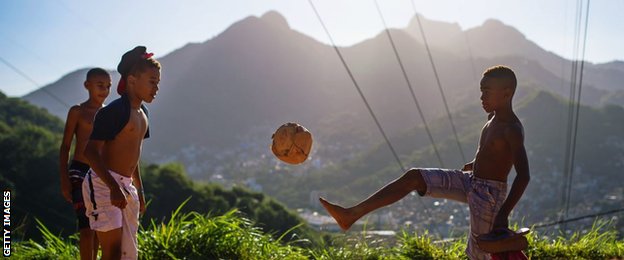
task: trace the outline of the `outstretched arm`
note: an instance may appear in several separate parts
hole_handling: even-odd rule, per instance
[[[510,191],[500,210],[495,219],[493,228],[497,228],[508,227],[508,218],[510,213],[520,199],[529,183],[530,179],[529,167],[528,160],[523,142],[524,140],[523,130],[521,126],[517,125],[506,130],[505,136],[510,146],[515,170],[517,174],[514,180]]]

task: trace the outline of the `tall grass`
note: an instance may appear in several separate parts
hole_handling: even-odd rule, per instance
[[[330,259],[468,259],[464,253],[466,238],[444,243],[434,242],[434,237],[425,232],[411,233],[403,231],[396,238],[396,244],[363,233],[354,235],[350,233],[333,235],[333,239],[327,239],[323,244],[310,248],[310,244],[303,240],[294,241],[286,243],[264,232],[235,210],[220,216],[203,215],[195,212],[181,214],[179,207],[171,216],[170,220],[157,223],[152,221],[151,225],[139,231],[139,259]],[[535,231],[528,235],[529,247],[525,252],[533,259],[624,259],[624,242],[607,222],[596,222],[590,231],[583,233],[576,233],[566,238],[559,236],[551,239]],[[42,244],[33,241],[19,242],[14,247],[13,256],[19,259],[78,259],[77,241],[77,235],[73,235],[68,238],[62,238],[51,233],[42,223],[38,222],[39,229],[42,235]]]
[[[331,241],[327,241],[325,245],[318,246],[317,248],[309,249],[308,254],[310,259],[329,260],[340,260],[363,259],[371,260],[376,259],[396,259],[399,255],[396,249],[387,245],[382,239],[375,239],[365,234],[353,236],[343,235],[334,236],[334,237]]]
[[[19,259],[40,260],[38,259],[76,259],[79,254],[78,247],[77,249],[78,238],[77,234],[75,234],[66,239],[61,238],[61,237],[51,233],[49,229],[37,219],[36,220],[40,232],[41,232],[44,243],[43,245],[31,240],[24,242],[18,243],[14,248],[15,251],[12,253],[12,257]]]
[[[406,232],[402,232],[400,242],[401,240],[400,249],[401,255],[409,259],[459,259],[466,258],[464,251],[466,246],[466,238],[450,241],[452,242],[436,243],[433,242],[433,237],[429,235],[426,230],[423,234],[415,233],[412,235]]]
[[[140,259],[306,259],[303,248],[288,244],[284,245],[274,239],[269,235],[264,233],[249,220],[238,215],[237,211],[233,210],[221,216],[209,217],[193,212],[179,215],[179,208],[167,223],[156,224],[154,221],[150,230],[141,231],[139,235]]]
[[[587,233],[576,232],[566,239],[562,236],[552,239],[548,239],[547,237],[539,238],[538,234],[534,232],[528,236],[529,246],[527,253],[534,259],[624,259],[624,240],[618,240],[618,235],[616,230],[609,228],[611,223],[603,221],[596,221]]]

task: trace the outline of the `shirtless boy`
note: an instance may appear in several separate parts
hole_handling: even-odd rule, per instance
[[[321,203],[343,230],[347,230],[357,220],[373,210],[392,204],[415,190],[422,196],[453,199],[468,204],[470,209],[470,233],[466,253],[472,259],[490,259],[490,255],[479,249],[476,243],[476,236],[498,228],[507,228],[509,214],[521,197],[530,180],[528,160],[524,146],[524,133],[522,124],[512,109],[512,100],[517,82],[514,72],[506,66],[494,66],[484,72],[480,85],[482,107],[490,116],[482,130],[475,158],[460,170],[423,168],[412,168],[397,179],[391,182],[354,207],[344,208],[320,198]],[[512,165],[517,173],[508,195],[506,181]]]
[[[160,79],[160,65],[143,46],[139,46],[124,54],[117,69],[121,76],[117,91],[121,97],[100,110],[96,115],[92,132],[86,150],[86,154],[91,166],[87,179],[83,184],[83,194],[91,227],[95,230],[102,247],[102,259],[138,259],[137,241],[138,221],[139,214],[145,211],[145,201],[142,190],[141,178],[139,170],[139,162],[143,140],[149,137],[148,118],[148,111],[143,102],[151,103],[156,96]]]
[[[86,146],[92,129],[94,117],[97,111],[102,107],[105,100],[110,92],[111,82],[111,78],[109,74],[106,70],[99,68],[95,68],[88,71],[84,85],[88,92],[89,98],[84,102],[78,105],[71,107],[68,114],[65,126],[63,139],[60,148],[60,172],[61,188],[62,194],[66,201],[72,203],[78,220],[79,236],[79,246],[81,259],[95,259],[97,254],[97,239],[94,231],[90,229],[88,220],[85,214],[85,207],[82,195],[82,183],[89,168],[84,152]],[[73,157],[71,163],[68,168],[68,162],[72,141],[75,136],[76,140]]]

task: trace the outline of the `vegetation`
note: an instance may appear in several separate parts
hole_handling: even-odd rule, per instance
[[[568,239],[559,236],[551,240],[546,238],[540,239],[537,234],[529,235],[529,245],[528,253],[536,259],[613,259],[617,258],[622,259],[624,256],[624,240],[618,238],[618,234],[610,225],[605,222],[595,222],[592,229],[583,234],[578,232],[573,233]]]
[[[277,238],[265,233],[237,211],[231,211],[219,216],[212,216],[192,212],[182,213],[179,208],[171,216],[169,220],[158,223],[153,222],[147,227],[143,227],[139,234],[140,259],[346,259],[465,259],[465,238],[445,243],[434,242],[434,238],[425,232],[410,234],[404,231],[396,237],[397,243],[391,243],[383,239],[375,239],[367,234],[352,236],[339,236],[321,245],[309,247],[309,241],[302,239],[287,241],[280,239],[290,234],[290,230]],[[593,228],[585,234],[576,233],[568,238],[561,236],[552,239],[535,231],[529,235],[529,248],[524,252],[533,259],[621,259],[624,255],[624,240],[617,238],[617,233],[605,222],[595,224]],[[39,226],[43,239],[41,243],[31,240],[17,243],[13,255],[17,259],[75,259],[78,254],[76,243],[77,236],[73,235],[66,239],[56,236],[40,223]]]
[[[188,200],[182,212],[199,212],[203,214],[207,213],[215,215],[221,215],[236,208],[240,215],[255,221],[259,226],[270,232],[281,234],[296,226],[294,233],[304,235],[316,243],[319,239],[315,233],[294,213],[275,200],[261,193],[253,192],[241,187],[234,187],[228,190],[217,184],[196,183],[190,180],[180,164],[168,164],[163,166],[151,165],[145,167],[142,174],[144,187],[148,200],[148,208],[143,219],[143,224],[148,225],[155,219],[162,219],[166,216],[182,202]],[[285,240],[292,240],[289,235]]]

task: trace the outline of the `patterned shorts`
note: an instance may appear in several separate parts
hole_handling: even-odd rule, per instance
[[[73,206],[78,222],[78,228],[81,229],[90,228],[88,219],[85,214],[86,209],[84,203],[82,192],[82,183],[90,167],[86,164],[76,160],[72,160],[68,170],[69,173],[69,177],[72,189],[71,190],[72,202]]]
[[[507,185],[505,182],[483,179],[476,177],[470,172],[462,172],[461,170],[428,168],[421,168],[420,172],[427,185],[427,192],[423,195],[438,198],[445,198],[467,203],[470,210],[470,226],[471,234],[469,238],[466,253],[471,259],[490,259],[490,255],[479,249],[476,243],[476,236],[482,234],[489,233],[492,229],[494,220],[507,195]]]

